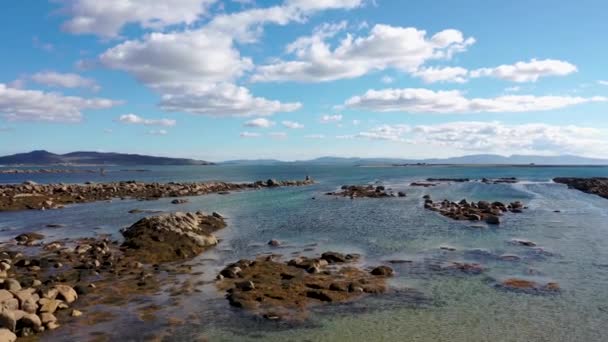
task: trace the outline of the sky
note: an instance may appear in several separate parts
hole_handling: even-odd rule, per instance
[[[295,160],[322,156],[432,158],[484,153],[552,155],[570,154],[608,158],[608,46],[606,42],[608,3],[602,0],[558,1],[553,0],[515,1],[462,0],[456,1],[338,0],[49,0],[31,1],[4,1],[0,13],[0,62],[0,155],[43,149],[57,153],[88,150],[196,158],[213,161],[268,158]]]

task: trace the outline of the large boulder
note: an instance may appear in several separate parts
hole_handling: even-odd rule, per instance
[[[137,255],[140,261],[150,263],[167,262],[191,258],[199,254],[206,248],[217,244],[218,240],[212,233],[226,226],[223,219],[210,215],[206,215],[200,212],[192,213],[184,213],[179,212],[144,218],[122,232],[125,238],[123,245],[129,253]]]

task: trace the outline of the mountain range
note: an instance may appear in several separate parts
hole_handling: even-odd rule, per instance
[[[395,166],[423,164],[434,165],[571,165],[608,165],[608,159],[590,158],[572,155],[550,156],[519,155],[505,156],[490,154],[479,154],[458,157],[425,159],[375,158],[361,158],[323,157],[309,160],[287,161],[272,159],[250,159],[232,160],[218,163],[224,165],[273,165],[296,164],[332,165],[370,166],[389,165]],[[0,165],[35,165],[39,166],[50,165],[213,165],[214,163],[200,160],[151,156],[135,154],[95,152],[86,152],[82,151],[63,154],[57,154],[42,150],[0,157]]]
[[[343,165],[373,166],[384,165],[414,165],[419,164],[444,165],[533,165],[608,165],[608,159],[591,158],[571,155],[551,156],[519,155],[505,156],[490,154],[480,154],[457,157],[445,158],[419,159],[381,158],[361,158],[323,157],[310,160],[293,161],[289,162],[271,159],[249,160],[234,160],[224,162],[220,164],[239,165],[268,165],[291,164]]]
[[[92,152],[81,151],[64,154],[56,154],[42,150],[39,150],[26,153],[23,153],[0,157],[0,165],[35,165],[39,166],[50,165],[211,165],[214,163],[191,159],[161,157],[133,154],[114,153]]]

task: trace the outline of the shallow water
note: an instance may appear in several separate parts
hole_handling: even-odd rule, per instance
[[[150,172],[123,172],[109,167],[106,176],[92,174],[0,175],[0,183],[28,181],[72,183],[90,181],[136,180],[161,182],[219,180],[236,182],[272,178],[301,180],[307,173],[318,181],[314,186],[238,192],[227,195],[212,195],[190,198],[190,203],[178,206],[170,204],[170,199],[143,202],[130,200],[73,205],[61,210],[0,213],[0,239],[6,240],[24,231],[39,231],[50,239],[109,233],[120,239],[119,230],[147,214],[127,214],[133,208],[169,211],[188,210],[218,211],[228,217],[229,226],[217,234],[222,240],[219,246],[193,261],[202,272],[201,279],[211,280],[219,268],[229,262],[270,252],[282,253],[286,258],[307,248],[315,249],[303,254],[314,254],[329,250],[362,253],[364,266],[399,259],[414,262],[392,265],[398,274],[391,280],[391,293],[346,304],[313,308],[309,321],[296,325],[259,320],[231,307],[213,285],[206,285],[176,308],[168,309],[171,315],[188,316],[191,323],[177,328],[169,340],[190,340],[201,335],[215,341],[605,341],[608,331],[608,200],[575,191],[549,181],[556,176],[608,176],[608,167],[402,167],[373,168],[297,165],[279,166],[146,167]],[[522,214],[506,216],[499,228],[474,227],[468,222],[455,222],[423,209],[421,197],[428,193],[435,199],[521,201],[530,207]],[[351,200],[323,195],[343,184],[377,183],[408,192],[406,198],[368,199]],[[555,295],[508,292],[495,286],[496,282],[511,276],[558,282],[563,290]],[[411,188],[409,182],[423,180],[429,177],[458,177],[479,178],[518,177],[521,183],[488,185],[476,182],[439,185],[433,188]],[[140,340],[144,334],[157,328],[154,323],[125,319],[101,327],[123,340]],[[489,269],[481,275],[439,272],[431,266],[447,261],[480,262]],[[50,339],[83,338],[82,332],[65,325],[62,329],[42,337]],[[548,253],[535,253],[532,249],[508,243],[514,237],[534,241]],[[503,261],[476,251],[482,249],[494,255],[513,254],[522,258],[519,262]],[[279,250],[266,246],[267,241],[274,238],[285,242]],[[64,224],[65,228],[45,228],[50,224]],[[455,251],[440,250],[439,246],[453,246]]]

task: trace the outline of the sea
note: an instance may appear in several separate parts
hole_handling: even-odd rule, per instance
[[[74,183],[136,180],[144,182],[197,182],[208,181],[249,182],[268,179],[293,180],[309,176],[317,181],[313,186],[268,189],[191,197],[189,203],[177,206],[168,198],[151,201],[123,200],[70,205],[61,210],[0,212],[0,241],[8,241],[22,232],[39,231],[49,240],[110,234],[115,239],[121,239],[120,230],[148,214],[128,214],[131,209],[168,211],[216,211],[227,217],[228,226],[217,234],[221,242],[218,246],[189,262],[197,272],[197,289],[178,305],[171,305],[169,293],[161,292],[152,300],[163,309],[155,320],[141,320],[132,306],[104,309],[114,313],[114,319],[92,326],[66,326],[40,336],[42,340],[89,340],[96,336],[108,336],[115,341],[142,341],[168,330],[163,339],[170,341],[582,341],[608,341],[608,200],[571,189],[551,181],[555,177],[608,177],[608,167],[478,166],[393,166],[365,167],[326,165],[286,164],[269,166],[233,165],[106,167],[104,173],[38,174],[0,174],[0,183],[18,183],[29,180],[41,183]],[[394,268],[396,275],[389,281],[390,291],[382,295],[367,296],[352,302],[311,307],[307,319],[300,322],[269,321],[231,307],[212,280],[227,263],[272,253],[281,254],[286,261],[294,255],[316,255],[329,250],[362,254],[361,267],[385,264]],[[434,200],[521,201],[528,207],[522,214],[505,214],[500,225],[492,227],[477,223],[453,221],[423,208],[423,195],[430,195]],[[343,186],[356,184],[381,185],[407,194],[405,198],[353,199],[325,195]],[[509,291],[499,285],[502,280],[515,277],[543,283],[557,282],[561,290],[557,293]],[[481,263],[487,271],[477,275],[446,270],[440,266],[452,262]],[[470,178],[472,182],[456,183],[446,182],[430,188],[413,187],[409,184],[428,178]],[[480,178],[517,177],[517,184],[484,184]],[[534,241],[539,249],[512,244],[513,238]],[[178,326],[167,326],[168,317],[176,317],[185,323]],[[282,241],[281,248],[266,245],[271,238]],[[517,255],[517,261],[502,260],[501,255]],[[47,228],[48,224],[62,225],[62,228]]]

